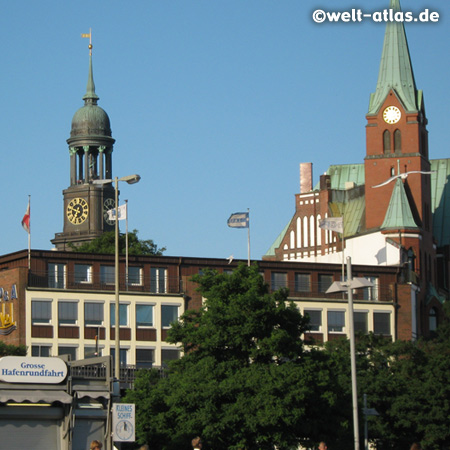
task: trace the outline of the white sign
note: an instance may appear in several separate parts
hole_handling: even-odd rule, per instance
[[[67,365],[62,359],[55,357],[31,357],[7,356],[0,358],[0,380],[4,382],[15,383],[36,383],[57,384],[61,382],[66,378],[67,372]]]
[[[113,441],[118,442],[135,442],[135,404],[115,403],[112,406],[112,415],[113,437]]]

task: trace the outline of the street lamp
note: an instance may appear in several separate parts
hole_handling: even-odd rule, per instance
[[[120,329],[119,318],[119,235],[118,212],[118,185],[119,181],[124,181],[130,184],[138,183],[141,178],[139,175],[135,174],[119,178],[117,176],[113,179],[94,180],[92,184],[108,184],[114,181],[115,195],[115,369],[114,373],[116,378],[120,383],[120,340],[119,333]]]
[[[353,289],[372,287],[374,284],[365,278],[352,278],[351,261],[351,257],[347,257],[347,281],[335,282],[327,289],[326,294],[330,293],[343,292],[347,291],[348,295],[349,317],[350,350],[351,368],[352,390],[353,416],[354,438],[354,450],[359,450],[359,428],[358,413],[357,390],[356,363],[355,337],[354,330]]]

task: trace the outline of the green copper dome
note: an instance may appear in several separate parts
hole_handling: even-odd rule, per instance
[[[95,87],[93,79],[92,62],[92,55],[90,55],[89,72],[86,95],[82,98],[85,102],[84,106],[79,109],[73,116],[71,130],[71,138],[94,136],[104,136],[111,137],[111,129],[109,117],[103,109],[97,105],[98,97],[95,92]]]

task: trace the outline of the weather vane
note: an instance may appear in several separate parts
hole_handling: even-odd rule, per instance
[[[81,36],[83,38],[89,38],[89,46],[88,46],[90,51],[90,55],[92,55],[92,47],[93,49],[92,42],[92,31],[90,27],[89,33],[82,33]]]

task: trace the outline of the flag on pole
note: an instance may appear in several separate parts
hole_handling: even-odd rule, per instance
[[[230,216],[227,222],[228,226],[234,228],[249,228],[249,213],[247,212],[241,212],[239,213],[235,213]]]
[[[30,200],[29,198],[27,209],[25,215],[24,215],[21,223],[23,227],[28,234],[30,234]]]
[[[118,220],[126,220],[127,216],[127,204],[123,204],[118,207]],[[108,216],[109,220],[115,221],[116,219],[116,209],[114,208],[109,210],[108,211]]]
[[[343,233],[343,218],[341,217],[329,217],[331,218],[327,218],[320,221],[319,226],[320,228],[333,231],[334,232]]]

